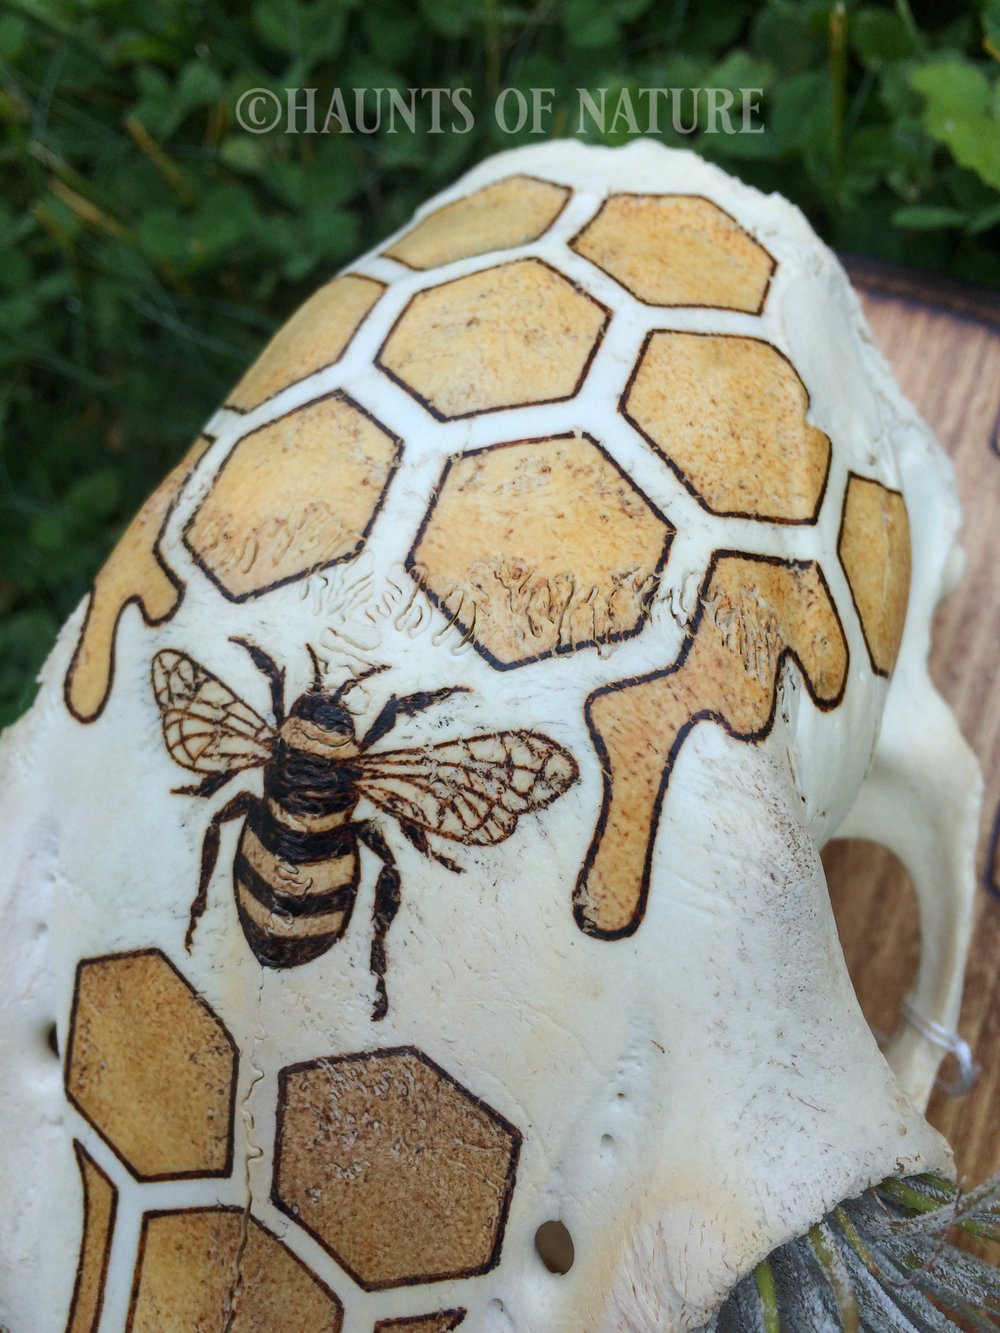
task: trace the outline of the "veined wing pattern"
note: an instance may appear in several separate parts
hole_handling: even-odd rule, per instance
[[[165,743],[172,758],[183,767],[201,774],[229,773],[261,765],[268,759],[275,732],[271,725],[215,676],[188,655],[174,650],[162,650],[153,658],[151,673],[153,690],[160,712]]]
[[[512,730],[445,742],[434,746],[367,755],[356,760],[358,790],[397,819],[414,824],[446,838],[474,845],[491,845],[509,838],[520,816],[543,808],[563,794],[578,776],[577,764],[567,750],[540,733]]]

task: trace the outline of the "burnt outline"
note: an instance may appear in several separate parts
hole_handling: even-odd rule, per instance
[[[1000,803],[998,803],[995,813],[991,832],[989,837],[986,860],[984,871],[984,885],[988,893],[995,898],[1000,899]]]
[[[133,1328],[143,1269],[150,1222],[163,1217],[173,1217],[194,1214],[234,1214],[245,1220],[247,1226],[256,1225],[283,1249],[330,1300],[340,1317],[336,1333],[342,1328],[344,1316],[344,1306],[337,1293],[296,1254],[286,1242],[255,1216],[249,1207],[216,1204],[176,1209],[155,1209],[144,1212],[142,1218],[131,1292],[124,1333],[130,1333]],[[239,1273],[239,1262],[235,1269]]]
[[[100,1177],[109,1185],[111,1192],[111,1205],[108,1220],[108,1229],[98,1276],[96,1306],[90,1330],[95,1330],[99,1327],[103,1306],[117,1211],[119,1191],[114,1181],[89,1154],[79,1140],[74,1137],[73,1148],[81,1178],[83,1197],[83,1219],[77,1268],[66,1325],[66,1333],[72,1333],[82,1284],[88,1251],[87,1240],[90,1221],[91,1196],[88,1187],[85,1165],[93,1168]]]
[[[200,570],[228,601],[238,604],[246,603],[282,587],[309,577],[323,570],[351,562],[360,554],[382,509],[393,478],[399,467],[404,451],[404,441],[345,391],[337,389],[309,400],[256,427],[238,438],[219,467],[208,490],[185,524],[182,534],[183,545]],[[189,541],[190,530],[205,504],[213,494],[219,478],[244,443],[263,430],[271,428],[291,416],[331,399],[335,399],[369,420],[396,448],[387,465],[386,479],[367,521],[353,549],[331,560],[317,564],[258,588],[238,594],[229,591]]]
[[[270,336],[264,346],[236,383],[230,388],[222,405],[225,409],[241,416],[246,416],[262,408],[288,389],[338,364],[348,352],[361,329],[384,296],[389,284],[379,279],[358,272],[345,272],[336,274],[319,285],[288,317]],[[281,333],[290,321],[312,298],[342,277],[352,277],[374,284],[381,289],[372,304],[354,327],[338,356],[297,379],[289,380],[278,389],[250,407],[238,407],[229,400],[231,396],[265,353],[277,335]]]
[[[498,412],[570,401],[578,395],[605,336],[614,312],[573,279],[547,261],[536,256],[527,256],[513,259],[449,279],[424,288],[414,294],[394,321],[373,359],[373,365],[416,401],[436,420],[442,422],[457,421]],[[504,268],[529,264],[543,267],[604,313],[604,319],[596,335],[572,391],[568,394],[555,397],[521,401],[474,409],[452,415],[444,414],[384,363],[383,356],[400,323],[420,298],[439,291],[448,286]]]
[[[524,172],[518,172],[507,176],[502,176],[441,206],[425,215],[398,238],[397,244],[412,236],[424,223],[465,203],[497,185],[507,184],[513,181],[527,181],[548,186],[563,193],[563,201],[550,220],[534,235],[523,241],[479,251],[435,264],[418,266],[398,256],[389,249],[380,252],[381,256],[391,259],[414,273],[428,273],[447,267],[452,264],[537,243],[556,223],[565,210],[574,194],[574,188]]]
[[[818,520],[827,491],[832,465],[833,451],[832,440],[827,432],[809,422],[807,415],[812,405],[812,397],[797,368],[788,356],[767,339],[752,335],[662,328],[649,330],[644,339],[639,353],[617,405],[618,412],[671,470],[689,493],[706,513],[723,518],[737,518],[757,522],[800,527],[815,525]],[[719,510],[712,507],[679,465],[629,412],[627,402],[654,336],[663,334],[670,336],[725,339],[760,343],[770,348],[786,362],[804,392],[806,401],[802,419],[819,432],[827,442],[827,457],[823,478],[812,513],[804,518],[791,518],[734,510]]]
[[[739,220],[715,201],[702,194],[679,193],[653,194],[630,191],[620,191],[605,197],[597,211],[567,242],[568,247],[576,254],[604,274],[643,305],[656,309],[697,309],[724,310],[755,316],[762,315],[778,266],[777,258]],[[708,204],[728,219],[755,245],[769,258],[771,266],[757,309],[749,311],[744,307],[720,305],[707,303],[673,303],[666,305],[646,300],[615,275],[577,248],[577,242],[598,220],[610,202],[618,198],[652,200],[699,200]]]
[[[96,579],[91,585],[88,595],[88,602],[75,647],[63,680],[63,699],[69,713],[81,724],[88,725],[98,720],[103,713],[112,693],[115,677],[117,636],[122,615],[129,605],[137,604],[146,627],[156,627],[169,621],[177,612],[183,600],[187,585],[167,564],[161,549],[161,542],[172,515],[191,478],[218,437],[202,431],[187,452],[191,453],[197,444],[204,439],[207,445],[189,465],[174,493],[151,547],[153,557],[177,593],[177,599],[171,609],[163,617],[151,618],[147,615],[141,593],[134,593],[121,604],[112,628],[110,657],[107,688],[96,712],[89,716],[82,715],[73,706],[71,700],[71,688],[93,610]],[[137,517],[142,505],[119,537],[119,543]],[[156,494],[157,487],[147,498],[144,505]],[[165,476],[159,484],[163,485],[168,480]],[[184,463],[182,458],[175,466],[179,467]],[[109,557],[117,547],[117,542]]]
[[[523,1137],[522,1132],[500,1113],[465,1086],[416,1046],[402,1045],[318,1058],[284,1067],[279,1071],[270,1199],[275,1206],[311,1236],[364,1291],[373,1292],[478,1276],[492,1270],[499,1263],[513,1194]],[[288,1097],[288,1083],[291,1076],[304,1071],[327,1070],[333,1066],[364,1061],[379,1061],[404,1055],[413,1056],[499,1127],[507,1137],[509,1148],[506,1177],[500,1194],[496,1230],[490,1254],[483,1263],[475,1267],[442,1274],[421,1274],[383,1281],[367,1281],[351,1267],[326,1238],[307,1224],[293,1203],[285,1203],[278,1191]]]
[[[83,958],[77,963],[67,1037],[63,1081],[66,1098],[122,1163],[134,1179],[141,1182],[152,1182],[204,1178],[226,1178],[231,1174],[234,1160],[235,1119],[240,1057],[240,1052],[226,1024],[189,980],[162,950],[155,946],[147,948]],[[212,1170],[195,1169],[190,1171],[142,1174],[128,1161],[124,1154],[77,1100],[71,1088],[71,1073],[76,1033],[76,1023],[82,973],[85,967],[147,956],[161,958],[181,981],[202,1008],[219,1027],[232,1053],[225,1166]]]
[[[299,775],[290,787],[274,780],[284,767],[272,750],[296,705],[312,695],[340,708],[344,694],[357,682],[386,668],[377,666],[349,678],[334,691],[323,690],[316,653],[307,645],[316,671],[311,689],[299,696],[286,715],[283,669],[250,641],[237,637],[232,640],[249,651],[256,667],[270,680],[272,723],[267,722],[213,673],[179,649],[160,650],[152,659],[150,677],[163,724],[171,710],[160,698],[156,680],[157,664],[165,655],[181,659],[256,717],[265,730],[261,756],[246,765],[208,773],[200,784],[175,788],[173,794],[206,798],[249,768],[263,769],[263,796],[242,789],[210,817],[202,842],[198,888],[190,911],[184,946],[190,951],[194,931],[205,909],[220,848],[218,831],[224,823],[242,821],[230,872],[238,917],[250,950],[262,967],[282,969],[306,965],[332,949],[350,926],[359,884],[358,844],[363,844],[383,862],[375,887],[371,972],[376,980],[375,1022],[387,1013],[385,944],[389,930],[401,905],[402,883],[395,858],[384,836],[380,818],[355,818],[356,806],[363,797],[396,823],[399,831],[419,853],[457,874],[463,869],[429,844],[426,833],[468,846],[487,846],[466,829],[457,833],[441,828],[432,814],[421,820],[413,817],[412,809],[397,808],[365,784],[365,763],[408,753],[426,758],[435,753],[436,745],[380,750],[372,748],[391,732],[400,716],[414,716],[455,693],[469,692],[464,686],[391,697],[369,728],[358,737],[350,709],[344,712],[354,754],[331,758],[299,744]],[[291,895],[252,866],[244,848],[248,830],[267,854],[297,865],[353,861],[350,878],[338,887],[304,895]],[[576,757],[548,735],[521,728],[455,738],[442,744],[466,746],[475,741],[498,740],[505,749],[510,738],[539,742],[568,761],[572,769],[566,787],[548,799],[513,814],[513,824],[495,843],[513,835],[520,817],[542,811],[580,778]],[[339,813],[340,822],[327,829],[292,828],[272,811],[272,805],[294,819],[303,815]],[[283,939],[255,921],[248,902],[291,921],[297,929]],[[315,934],[297,931],[317,915],[340,911],[343,917],[334,929]],[[340,779],[322,792],[324,772],[335,778],[339,769]],[[167,750],[176,763],[182,764],[164,731]],[[501,769],[509,769],[511,756],[508,750]],[[225,731],[226,703],[219,726]]]
[[[788,660],[794,663],[812,701],[821,711],[830,712],[839,706],[845,694],[850,668],[850,647],[838,609],[818,559],[789,559],[728,549],[717,549],[712,556],[697,597],[697,608],[679,655],[670,666],[602,686],[591,692],[584,705],[584,716],[599,763],[603,786],[598,820],[573,892],[573,916],[581,932],[595,939],[614,940],[632,936],[643,922],[648,899],[653,857],[663,805],[676,759],[691,730],[702,721],[716,722],[733,739],[755,744],[767,738],[773,727],[778,705],[779,686]],[[679,730],[667,756],[653,805],[637,905],[627,926],[607,931],[591,923],[584,913],[586,883],[608,824],[613,786],[609,753],[592,719],[592,704],[597,698],[676,674],[684,665],[693,646],[706,611],[706,601],[718,564],[729,558],[758,562],[795,570],[815,569],[825,590],[843,642],[845,658],[843,677],[838,694],[828,701],[820,699],[798,654],[789,646],[784,646],[776,660],[770,712],[762,729],[744,733],[733,728],[722,714],[707,708],[692,714]]]
[[[457,1307],[413,1316],[405,1316],[376,1321],[373,1333],[384,1333],[388,1330],[413,1328],[423,1323],[435,1320],[439,1321],[450,1320],[450,1322],[441,1326],[437,1333],[453,1333],[465,1319],[468,1312],[466,1308]]]
[[[449,625],[457,628],[484,660],[496,670],[503,671],[530,665],[557,655],[564,655],[584,649],[625,641],[639,635],[648,623],[656,589],[649,593],[640,614],[633,628],[571,644],[560,645],[531,656],[505,662],[480,643],[469,627],[449,610],[437,593],[423,582],[417,572],[422,567],[417,557],[418,549],[426,533],[453,466],[464,459],[501,449],[567,440],[584,440],[601,454],[662,524],[666,533],[659,560],[652,572],[657,581],[657,588],[668,559],[677,528],[598,440],[588,432],[571,432],[511,441],[484,446],[449,456],[433,491],[413,542],[403,562],[406,571],[435,608],[446,617]]]
[[[884,494],[898,496],[902,502],[907,522],[907,538],[912,562],[912,542],[909,531],[909,515],[904,495],[901,490],[893,490],[874,478],[866,477],[853,471],[849,471],[845,488],[836,545],[837,557],[846,581],[873,672],[878,676],[888,680],[895,666],[895,659],[891,668],[886,670],[876,664],[863,617],[859,608],[850,574],[847,569],[841,550],[845,530],[848,502],[852,484],[856,481],[879,487]],[[897,647],[896,660],[898,660],[899,647]],[[907,601],[909,592],[908,580]],[[912,569],[910,579],[912,582]]]

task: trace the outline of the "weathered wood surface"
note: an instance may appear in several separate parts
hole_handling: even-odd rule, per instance
[[[978,856],[979,879],[977,915],[960,1028],[984,1069],[972,1091],[956,1099],[936,1090],[928,1116],[954,1145],[960,1176],[971,1186],[1000,1168],[1000,852],[995,844],[1000,821],[1000,301],[985,293],[963,296],[868,269],[854,272],[871,325],[900,382],[955,461],[964,515],[965,573],[960,587],[938,612],[932,661],[933,678],[952,706],[984,769],[986,795]],[[906,874],[889,854],[869,844],[832,844],[824,855],[848,963],[869,1021],[885,1032],[897,1024],[902,1002],[913,977],[920,943],[915,903]],[[950,1058],[942,1074],[955,1076]],[[985,889],[992,878],[996,897]]]

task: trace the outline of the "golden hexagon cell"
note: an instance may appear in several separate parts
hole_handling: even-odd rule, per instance
[[[204,501],[185,527],[184,540],[195,559],[226,596],[238,602],[304,577],[320,569],[350,559],[360,551],[377,516],[402,451],[401,442],[347,395],[337,392],[310,403],[244,436],[228,455]]]
[[[161,624],[175,613],[184,595],[184,585],[166,563],[160,549],[161,534],[179,494],[212,440],[202,435],[142,506],[99,572],[91,592],[81,631],[64,683],[64,699],[70,711],[80,722],[91,723],[101,714],[109,697],[114,673],[115,638],[120,617],[126,606],[135,601],[147,625]]]
[[[887,676],[894,666],[903,634],[909,590],[911,558],[908,518],[903,496],[873,480],[850,474],[838,543],[838,552],[849,583],[874,672]]]
[[[362,322],[385,290],[384,284],[356,274],[338,276],[314,293],[281,328],[230,394],[226,404],[242,411],[249,411],[280,391],[339,360]]]
[[[675,531],[666,519],[599,445],[588,435],[570,435],[496,445],[449,459],[406,566],[430,598],[496,669],[508,669],[557,653],[628,638],[642,629]]]
[[[600,268],[641,301],[649,305],[707,307],[760,313],[775,266],[772,256],[720,207],[700,196],[668,195],[611,195],[594,218],[571,241],[572,248]]]
[[[129,1333],[162,1333],[166,1330],[238,1333],[341,1333],[344,1309],[338,1297],[308,1269],[302,1261],[257,1220],[238,1208],[197,1208],[183,1211],[150,1213],[144,1217],[128,1324]]]
[[[379,366],[439,419],[448,420],[515,406],[566,400],[577,392],[608,323],[609,311],[542,260],[524,258],[455,279],[417,294],[402,313],[377,356]]]
[[[769,735],[774,719],[778,686],[786,660],[793,659],[814,703],[823,710],[835,707],[843,696],[849,652],[841,623],[819,564],[725,551],[716,553],[700,592],[699,607],[691,632],[676,663],[663,670],[599,688],[587,699],[586,718],[601,764],[605,787],[598,824],[577,884],[573,906],[578,924],[585,933],[602,938],[620,938],[636,931],[645,911],[656,830],[676,758],[692,727],[702,721],[715,722],[737,740],[754,741]]]
[[[385,254],[415,269],[423,270],[494,251],[527,244],[539,238],[555,221],[570,195],[569,189],[526,176],[513,176],[492,184],[429,214],[401,237]]]
[[[83,1229],[79,1259],[66,1333],[92,1333],[99,1325],[117,1207],[117,1190],[113,1183],[76,1140],[74,1146],[83,1189]]]
[[[374,1333],[390,1333],[394,1330],[398,1333],[451,1333],[463,1323],[467,1312],[463,1309],[455,1309],[441,1311],[428,1315],[382,1320],[376,1323]]]
[[[815,522],[825,488],[831,453],[830,439],[805,419],[810,399],[793,365],[769,343],[750,337],[655,331],[649,335],[621,403],[623,414],[670,466],[703,507],[715,514],[786,523]]]
[[[219,1019],[158,949],[85,960],[78,965],[66,1065],[66,1092],[72,1102],[138,1179],[150,1180],[230,1173],[237,1056],[234,1042]]]
[[[498,1262],[521,1141],[520,1132],[413,1047],[340,1056],[287,1068],[280,1075],[279,1122],[272,1200],[298,1222],[368,1291],[485,1273]]]

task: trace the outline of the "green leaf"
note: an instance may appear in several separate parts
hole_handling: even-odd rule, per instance
[[[930,231],[963,226],[967,217],[960,209],[941,205],[914,205],[898,209],[892,216],[893,225],[905,230],[926,230]]]
[[[614,43],[618,38],[619,20],[614,8],[604,0],[569,0],[563,10],[563,22],[567,38],[571,45],[581,48],[601,48]]]
[[[430,27],[435,31],[446,37],[455,38],[463,36],[468,29],[470,17],[470,7],[466,0],[419,0],[419,10]]]
[[[864,8],[851,14],[848,20],[848,34],[851,47],[863,64],[879,66],[884,62],[905,59],[918,53],[911,32],[901,16],[883,9]]]
[[[984,45],[988,44],[986,49],[993,48],[990,52],[994,59],[1000,60],[1000,0],[986,0],[982,10],[981,17],[984,39]]]
[[[971,63],[950,60],[918,67],[910,76],[910,84],[927,99],[923,120],[931,136],[950,149],[956,161],[976,172],[988,184],[1000,190],[1000,120],[994,98],[994,89],[984,73]]]
[[[775,89],[768,118],[768,127],[781,151],[786,152],[799,148],[829,132],[832,121],[832,100],[830,84],[825,73],[812,72],[791,77]]]
[[[94,523],[113,517],[120,504],[122,493],[121,475],[114,468],[104,468],[90,473],[72,486],[66,496],[65,502],[67,509],[84,522]]]
[[[10,61],[16,60],[23,51],[28,33],[28,26],[25,20],[15,15],[8,14],[0,17],[0,58]]]

